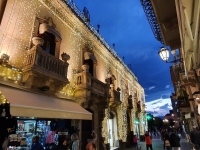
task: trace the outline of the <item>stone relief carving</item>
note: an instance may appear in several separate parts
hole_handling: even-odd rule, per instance
[[[36,74],[31,71],[24,73],[22,78],[22,82],[25,83],[32,84],[32,83],[34,79],[37,75],[38,74]]]

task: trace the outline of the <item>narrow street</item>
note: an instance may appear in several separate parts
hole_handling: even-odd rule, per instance
[[[163,145],[163,141],[160,140],[160,138],[154,138],[153,141],[153,150],[164,150]],[[185,139],[181,139],[181,150],[191,150],[190,145]],[[141,142],[140,144],[141,146],[141,150],[146,150],[145,142]],[[125,150],[135,150],[133,148],[129,148],[127,149],[122,149]]]

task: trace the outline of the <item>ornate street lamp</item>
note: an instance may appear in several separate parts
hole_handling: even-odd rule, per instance
[[[175,63],[176,64],[178,62],[182,62],[182,58],[179,58],[178,54],[177,56],[176,54],[176,50],[172,50],[172,53],[174,57],[174,60],[170,61],[168,61],[169,57],[169,50],[167,48],[161,47],[160,51],[157,53],[160,55],[161,59],[167,63]]]
[[[163,47],[162,47],[158,53],[163,61],[167,62],[169,58],[169,50]]]

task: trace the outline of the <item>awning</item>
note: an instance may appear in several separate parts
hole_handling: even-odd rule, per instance
[[[62,99],[49,97],[33,93],[18,89],[6,86],[4,86],[0,85],[0,90],[2,93],[10,103],[11,107],[10,109],[11,115],[16,116],[23,117],[27,117],[48,118],[69,119],[93,120],[92,119],[92,114],[86,110],[76,103],[68,100],[64,100]]]

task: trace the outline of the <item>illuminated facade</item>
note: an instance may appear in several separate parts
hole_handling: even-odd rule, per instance
[[[0,73],[0,80],[1,84],[31,91],[35,93],[64,99],[74,101],[91,113],[93,114],[92,121],[78,119],[77,123],[79,127],[79,138],[83,145],[82,150],[87,142],[87,135],[91,133],[94,129],[98,136],[96,144],[99,150],[108,149],[111,147],[125,147],[127,143],[131,144],[133,133],[143,137],[144,132],[147,128],[145,106],[145,97],[144,90],[139,83],[135,76],[111,47],[105,41],[88,21],[88,18],[78,10],[73,2],[67,2],[60,0],[50,1],[52,0],[35,0],[30,2],[26,0],[11,0],[5,1],[3,0],[1,6],[6,5],[5,9],[0,12],[2,16],[0,31],[0,52],[1,56]]]

